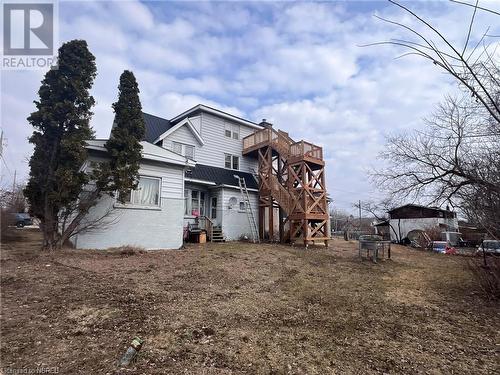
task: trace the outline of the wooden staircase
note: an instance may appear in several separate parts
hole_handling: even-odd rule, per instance
[[[211,239],[210,237],[211,242],[225,242],[225,240],[223,232],[221,227],[219,226],[214,226],[212,229],[212,234]]]
[[[212,242],[225,242],[225,237],[221,227],[214,224],[214,222],[209,217],[205,216],[199,216],[195,224],[190,224],[190,230],[205,230],[207,234],[208,240]]]
[[[258,157],[259,163],[258,177],[259,181],[259,232],[262,240],[265,234],[265,218],[268,217],[268,226],[269,236],[273,237],[274,219],[274,212],[277,207],[279,212],[280,239],[284,240],[284,226],[289,223],[288,239],[292,242],[303,241],[306,247],[310,241],[324,241],[326,245],[329,238],[328,223],[329,218],[327,205],[323,155],[322,148],[311,143],[303,141],[295,142],[284,132],[268,127],[243,138],[243,155],[253,155]]]

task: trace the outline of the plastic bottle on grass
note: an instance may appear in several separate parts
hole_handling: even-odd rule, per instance
[[[129,365],[134,359],[141,348],[143,344],[143,340],[137,337],[135,337],[126,352],[118,363],[119,368],[120,367],[124,367]]]

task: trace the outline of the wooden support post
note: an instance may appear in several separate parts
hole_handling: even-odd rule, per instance
[[[284,212],[281,206],[279,206],[278,210],[279,210],[278,214],[279,226],[279,239],[280,243],[284,243]],[[279,154],[277,159],[278,169],[278,179],[281,184],[283,184],[283,166],[282,159],[280,155]]]
[[[302,232],[304,243],[304,245],[307,249],[308,245],[308,222],[305,218],[302,222]]]
[[[272,198],[270,198],[269,212],[269,239],[272,241],[274,237],[274,209],[273,205]]]
[[[280,206],[279,211],[279,237],[280,243],[284,243],[285,242],[284,235],[284,212],[282,208]]]
[[[262,204],[259,204],[259,232],[260,240],[262,241],[264,240],[265,230],[265,208]]]

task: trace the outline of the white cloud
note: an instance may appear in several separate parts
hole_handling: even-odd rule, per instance
[[[97,101],[92,123],[99,137],[108,136],[113,116],[111,105],[116,99],[119,76],[124,69],[133,70],[138,79],[144,111],[169,118],[201,102],[255,121],[266,118],[298,139],[303,138],[324,146],[327,159],[327,176],[332,196],[348,208],[350,201],[371,196],[373,188],[368,182],[364,171],[376,162],[374,158],[383,146],[384,134],[421,126],[421,120],[444,94],[455,89],[448,79],[432,65],[418,58],[393,59],[403,51],[395,47],[358,47],[363,44],[411,36],[401,29],[377,20],[362,9],[365,5],[374,7],[376,14],[420,27],[416,21],[396,8],[382,3],[236,3],[100,2],[60,2],[60,40],[86,39],[96,58],[98,73],[92,92]],[[25,139],[32,132],[24,120],[34,108],[33,101],[40,83],[42,72],[2,72],[2,121],[9,140],[8,155],[14,167],[26,176],[27,166],[21,162],[31,149]],[[470,16],[470,8],[439,2],[420,2],[408,4],[457,41],[463,42],[466,25]],[[498,23],[489,15],[482,13],[478,18],[477,29],[478,33],[488,25],[494,26],[498,35]]]

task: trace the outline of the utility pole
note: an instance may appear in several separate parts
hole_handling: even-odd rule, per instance
[[[13,195],[16,188],[16,182],[17,170],[14,170],[13,183],[12,190]]]
[[[359,210],[359,231],[361,235],[361,226],[362,222],[361,213],[361,200],[359,200],[359,208],[358,206]]]

